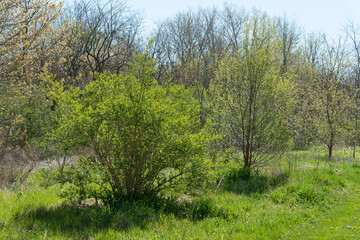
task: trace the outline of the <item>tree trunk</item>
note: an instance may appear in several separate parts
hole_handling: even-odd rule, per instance
[[[332,132],[331,131],[330,142],[328,146],[328,160],[331,160],[332,158],[333,149],[334,141],[334,133]]]
[[[244,155],[244,167],[249,167],[250,169],[251,165],[251,162],[248,155]]]
[[[332,158],[333,147],[334,146],[330,145],[328,147],[328,160],[331,160]]]
[[[355,131],[354,138],[353,153],[353,159],[355,159],[356,151],[357,135],[357,127],[358,129],[357,120],[357,115],[355,118]]]
[[[254,92],[254,83],[251,83],[250,86],[249,104],[248,109],[248,114],[247,118],[248,122],[246,124],[246,128],[245,141],[246,143],[244,157],[244,167],[251,167],[252,161],[251,156],[252,158],[252,142],[251,140],[253,132],[252,131],[252,127],[254,119],[253,118],[253,112]]]

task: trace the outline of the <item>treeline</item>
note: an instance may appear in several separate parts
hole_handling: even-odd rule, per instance
[[[303,148],[318,144],[327,145],[329,160],[336,145],[352,146],[354,159],[359,139],[358,115],[359,109],[360,66],[359,30],[355,23],[346,23],[343,38],[334,41],[321,33],[304,34],[296,24],[285,17],[272,17],[259,10],[249,10],[226,4],[222,9],[203,9],[181,12],[159,23],[154,30],[148,45],[142,30],[142,16],[120,1],[77,1],[68,6],[47,0],[9,0],[0,2],[0,165],[17,167],[3,176],[10,181],[22,181],[35,165],[21,162],[25,160],[56,156],[62,173],[69,157],[82,151],[77,170],[62,176],[62,180],[76,185],[81,198],[94,197],[111,201],[114,194],[131,195],[150,190],[155,192],[176,186],[195,185],[202,177],[204,164],[213,166],[230,158],[238,158],[245,167],[257,167],[280,158],[282,153],[293,148]],[[92,189],[95,182],[109,194]],[[96,171],[95,176],[86,171]]]

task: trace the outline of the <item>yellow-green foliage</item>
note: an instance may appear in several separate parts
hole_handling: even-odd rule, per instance
[[[206,135],[204,131],[200,129],[199,105],[191,96],[190,92],[183,87],[170,85],[165,88],[157,84],[153,77],[155,71],[153,59],[147,59],[147,53],[135,56],[136,61],[128,67],[128,73],[124,76],[117,76],[108,74],[96,75],[95,80],[83,89],[77,88],[66,90],[57,83],[53,89],[53,96],[58,104],[57,129],[52,132],[52,139],[57,142],[64,152],[73,150],[83,146],[90,148],[90,153],[81,155],[79,161],[70,172],[65,172],[63,176],[65,181],[71,183],[70,187],[71,195],[78,194],[80,199],[91,197],[99,198],[105,201],[112,201],[121,196],[136,196],[149,192],[157,193],[165,189],[188,189],[192,186],[198,186],[202,179],[201,176],[205,173],[204,162],[202,156],[205,151]]]
[[[354,88],[344,81],[349,77],[346,70],[348,66],[345,51],[340,46],[333,46],[325,39],[322,44],[318,43],[319,56],[316,56],[316,62],[305,60],[300,72],[301,79],[297,82],[296,88],[297,90],[297,113],[295,118],[298,125],[307,132],[307,134],[321,142],[328,147],[328,158],[332,158],[333,147],[343,140],[349,137],[351,126],[351,120],[349,117],[352,111],[356,112],[355,98],[354,90],[350,91],[348,90]]]
[[[288,148],[291,141],[288,119],[292,112],[293,94],[292,79],[290,75],[281,74],[280,63],[276,62],[277,43],[275,38],[273,22],[265,15],[255,12],[246,23],[242,41],[237,52],[229,52],[221,62],[215,78],[211,83],[210,91],[214,98],[214,120],[220,123],[221,129],[228,139],[228,143],[237,150],[242,152],[245,166],[249,167],[255,164],[261,164],[272,159]]]

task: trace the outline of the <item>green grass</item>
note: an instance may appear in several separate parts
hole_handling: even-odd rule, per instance
[[[37,174],[33,174],[24,186],[0,192],[0,239],[360,239],[360,163],[352,160],[349,152],[337,151],[337,161],[327,162],[325,149],[295,151],[287,154],[284,161],[263,169],[261,174],[255,175],[248,180],[240,180],[230,184],[223,184],[216,192],[212,190],[204,197],[192,199],[192,204],[183,205],[177,209],[171,202],[164,202],[162,208],[155,208],[147,204],[127,202],[116,210],[94,205],[80,206],[69,205],[58,196],[60,189],[56,186],[45,189],[39,185],[39,178]]]

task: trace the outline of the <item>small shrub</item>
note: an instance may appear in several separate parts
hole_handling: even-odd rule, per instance
[[[360,164],[357,162],[353,162],[351,165],[351,167],[356,169],[360,168]]]
[[[22,148],[20,149],[16,149],[8,151],[0,163],[0,189],[5,187],[9,187],[14,185],[23,184],[26,179],[27,179],[29,174],[33,171],[42,156],[42,152],[35,149]]]
[[[235,168],[230,169],[226,174],[224,178],[224,182],[229,183],[233,183],[239,180],[249,180],[251,176],[251,169],[247,167],[237,169]]]
[[[322,202],[325,198],[325,196],[323,192],[315,190],[315,189],[311,187],[306,186],[301,188],[300,188],[296,194],[296,200],[301,203],[305,203],[314,204]]]
[[[191,212],[191,219],[194,220],[201,220],[209,216],[214,213],[215,207],[215,206],[214,202],[210,199],[206,198],[207,199],[200,199],[200,200],[193,203],[191,207],[193,208]]]

